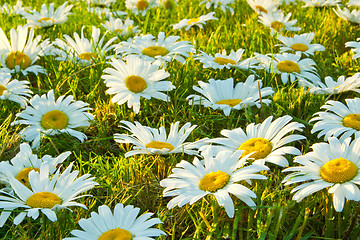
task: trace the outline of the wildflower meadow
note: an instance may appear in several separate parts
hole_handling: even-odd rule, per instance
[[[63,0],[30,1],[0,0],[0,239],[129,240],[161,239],[240,240],[360,239],[360,82],[360,0]]]

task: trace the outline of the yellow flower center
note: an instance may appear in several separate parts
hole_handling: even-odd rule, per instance
[[[286,60],[279,62],[277,65],[277,69],[282,72],[290,73],[297,72],[295,73],[300,73],[301,70],[300,69],[299,65],[293,61],[287,60]]]
[[[360,131],[360,114],[350,114],[346,116],[345,116],[343,120],[343,124],[345,127],[352,128],[356,130]]]
[[[144,9],[148,8],[149,4],[149,2],[145,0],[139,0],[136,4],[136,8],[140,10],[146,10]]]
[[[56,205],[59,204],[59,206],[62,202],[61,198],[59,198],[56,194],[48,192],[37,192],[28,198],[26,202],[27,205],[33,208],[52,208]]]
[[[169,52],[165,47],[157,46],[151,46],[146,48],[145,47],[142,51],[142,54],[146,55],[150,57],[163,56],[167,55]]]
[[[255,8],[260,12],[268,13],[268,11],[263,7],[259,5],[256,5]]]
[[[292,45],[291,48],[292,49],[295,51],[299,51],[304,52],[308,50],[308,46],[304,45],[306,44],[298,43],[296,43]]]
[[[217,64],[224,65],[229,64],[234,65],[236,64],[236,60],[235,62],[234,60],[220,57],[216,57],[214,60],[214,62],[219,63]]]
[[[51,20],[53,24],[55,21],[54,20],[50,18],[45,17],[38,20],[38,22],[42,23],[43,21],[46,22]]]
[[[31,59],[25,54],[19,51],[15,51],[17,52],[12,52],[7,56],[6,61],[6,66],[10,69],[14,69],[16,65],[21,67],[21,69],[25,69],[31,65]]]
[[[78,58],[89,61],[92,59],[96,59],[97,58],[96,54],[89,52],[85,53],[83,53],[77,56],[80,57]]]
[[[270,24],[271,28],[275,29],[278,33],[280,31],[285,28],[284,24],[278,21],[275,21]]]
[[[125,79],[125,84],[128,90],[134,93],[138,93],[142,92],[147,88],[147,84],[145,80],[139,76],[131,75]]]
[[[223,104],[227,105],[231,107],[233,107],[237,105],[243,101],[240,99],[228,99],[226,100],[221,100],[216,103],[217,104]]]
[[[31,189],[31,187],[29,181],[29,172],[33,170],[37,172],[40,172],[40,169],[39,168],[35,168],[29,167],[30,168],[25,168],[18,173],[16,177],[16,179],[26,186],[27,188]]]
[[[250,157],[256,160],[260,159],[264,159],[266,157],[270,154],[272,150],[272,146],[269,140],[263,138],[257,137],[259,138],[252,138],[246,141],[240,145],[239,150],[244,150],[241,157],[242,157],[251,153],[254,152]]]
[[[0,96],[2,96],[4,91],[7,90],[5,86],[1,85],[0,86]]]
[[[68,119],[67,115],[63,112],[59,110],[52,110],[43,115],[42,119],[41,120],[41,126],[45,129],[57,129],[59,130],[64,129],[67,127],[68,123]]]
[[[167,9],[172,9],[175,4],[176,3],[172,0],[166,0],[164,3],[164,7]]]
[[[169,143],[157,141],[153,141],[145,145],[146,148],[151,148],[160,149],[160,150],[164,148],[170,149],[168,150],[171,151],[175,149],[173,145]]]
[[[230,179],[230,177],[227,173],[220,171],[216,171],[218,172],[212,172],[208,174],[207,174],[201,179],[199,184],[199,188],[204,191],[215,192],[220,189],[221,189],[227,185]]]
[[[193,18],[187,21],[187,25],[192,25],[198,22],[199,20],[199,18]]]
[[[129,240],[133,239],[132,234],[128,231],[124,229],[119,228],[115,228],[103,233],[98,239],[99,240]]]
[[[320,172],[321,177],[326,181],[332,183],[344,183],[349,181],[354,178],[357,174],[358,173],[358,169],[356,165],[352,162],[346,159],[342,158],[337,158],[339,159],[334,159],[326,163],[321,167]]]

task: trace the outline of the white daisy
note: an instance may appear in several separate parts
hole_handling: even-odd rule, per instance
[[[297,183],[301,183],[302,184],[294,188],[291,193],[297,192],[293,195],[293,200],[300,201],[311,194],[328,187],[328,192],[333,194],[333,201],[335,210],[338,212],[342,211],[346,200],[360,201],[360,191],[358,186],[360,183],[360,159],[359,155],[360,147],[360,140],[359,138],[350,143],[350,138],[348,138],[342,142],[334,137],[329,138],[329,143],[317,143],[312,146],[313,151],[301,156],[295,157],[294,162],[301,164],[300,166],[291,167],[282,171],[287,172],[293,172],[285,177],[283,181],[286,185]]]
[[[54,3],[50,3],[49,9],[46,4],[42,5],[40,13],[36,11],[32,11],[31,13],[24,12],[26,11],[21,12],[21,15],[26,19],[28,23],[27,24],[28,26],[41,27],[49,27],[51,26],[65,23],[68,19],[68,15],[73,14],[69,12],[73,6],[73,5],[66,6],[67,2],[64,3],[64,4],[60,6],[55,10],[54,7]]]
[[[27,97],[31,97],[32,92],[29,88],[30,83],[29,82],[25,80],[23,81],[19,81],[16,79],[11,80],[11,75],[8,73],[0,72],[0,100],[3,100],[8,99],[8,100],[16,102],[20,104],[21,108],[25,108],[27,104],[28,100]]]
[[[70,209],[67,207],[78,206],[87,209],[85,205],[74,201],[74,200],[87,195],[77,196],[80,194],[91,189],[98,184],[92,181],[95,177],[90,177],[90,174],[86,174],[78,178],[77,178],[79,171],[72,171],[71,173],[72,163],[62,174],[58,169],[54,175],[50,176],[49,167],[45,162],[40,167],[39,172],[32,170],[28,175],[30,185],[30,189],[13,177],[8,180],[16,195],[11,195],[0,190],[0,209],[3,209],[0,216],[0,227],[3,226],[10,215],[12,211],[17,212],[21,209],[20,213],[14,218],[14,224],[17,225],[21,223],[26,216],[31,217],[35,220],[39,217],[39,213],[42,212],[49,220],[53,221],[57,220],[56,212],[62,209]]]
[[[191,126],[191,123],[187,123],[179,129],[179,122],[173,123],[170,126],[170,131],[167,137],[165,128],[163,126],[158,129],[153,128],[145,126],[142,126],[139,122],[135,122],[135,126],[133,123],[125,121],[120,122],[126,126],[121,126],[132,133],[132,135],[124,134],[115,134],[114,137],[115,141],[119,143],[130,143],[135,145],[134,150],[130,151],[125,154],[125,157],[127,157],[138,154],[162,154],[185,153],[191,155],[198,155],[198,149],[204,142],[204,140],[200,140],[195,142],[189,142],[183,143],[187,138],[196,127],[196,125]]]
[[[270,13],[267,13],[261,12],[261,15],[259,15],[259,22],[263,23],[265,26],[270,28],[271,30],[271,35],[275,35],[274,34],[285,30],[288,31],[300,31],[301,29],[300,27],[296,27],[292,26],[298,23],[296,19],[289,21],[290,17],[291,17],[291,13],[289,13],[285,16],[283,12],[280,10],[275,11]]]
[[[284,53],[282,54],[275,54],[271,60],[268,63],[266,70],[271,73],[276,73],[281,74],[281,79],[284,84],[286,84],[290,77],[290,81],[293,82],[297,79],[299,80],[299,85],[304,85],[303,80],[310,80],[313,84],[317,85],[320,80],[315,68],[316,64],[313,60],[309,58],[305,58],[301,59],[301,55],[297,55],[288,53]]]
[[[111,45],[118,37],[113,37],[105,43],[105,38],[107,31],[100,39],[100,29],[92,26],[92,35],[90,40],[84,36],[83,30],[85,26],[83,26],[81,32],[81,37],[75,31],[74,35],[74,39],[67,35],[62,35],[65,40],[57,39],[53,42],[58,48],[54,49],[55,54],[57,55],[56,60],[64,61],[69,60],[75,63],[78,63],[84,66],[88,66],[92,64],[100,59],[106,58],[110,58],[112,56],[105,56],[115,45]]]
[[[259,14],[264,13],[270,13],[276,11],[279,4],[279,2],[272,0],[247,0],[247,2],[254,11]]]
[[[350,12],[345,6],[343,10],[342,10],[339,5],[337,5],[337,9],[333,9],[336,14],[341,18],[345,20],[353,23],[360,24],[360,10],[355,10],[355,9]]]
[[[232,15],[234,14],[234,10],[228,5],[236,3],[235,2],[235,0],[204,0],[199,4],[205,4],[206,8],[209,9],[213,6],[213,8],[219,8],[224,12],[225,12],[229,11]]]
[[[233,67],[246,70],[257,68],[256,64],[259,62],[253,58],[246,58],[248,59],[241,60],[244,52],[246,50],[242,49],[238,49],[237,51],[231,50],[230,54],[228,55],[226,54],[226,50],[223,50],[222,53],[216,53],[214,57],[205,53],[201,51],[200,50],[200,54],[194,56],[195,61],[196,60],[200,60],[200,62],[204,64],[203,67],[206,68],[221,69],[225,68],[229,69]]]
[[[203,29],[203,25],[206,25],[206,21],[213,20],[218,20],[218,18],[214,17],[215,12],[210,12],[209,14],[203,15],[199,17],[188,19],[184,19],[179,22],[180,23],[172,24],[174,30],[184,28],[184,26],[186,31],[187,31],[193,26],[197,26],[202,29]]]
[[[32,142],[32,148],[38,148],[42,137],[45,135],[54,135],[62,133],[66,133],[78,138],[81,142],[87,138],[85,134],[73,129],[79,127],[90,126],[89,122],[95,118],[91,113],[85,112],[92,109],[88,107],[88,104],[81,101],[74,101],[73,96],[61,96],[55,101],[53,90],[50,90],[47,95],[45,94],[40,97],[39,95],[35,95],[30,101],[31,106],[27,106],[23,112],[17,114],[17,118],[23,118],[15,121],[11,124],[21,124],[30,125],[23,129],[20,133],[24,140]]]
[[[310,91],[311,93],[322,94],[335,94],[348,91],[353,91],[359,93],[360,93],[360,73],[357,73],[352,76],[345,79],[345,76],[341,76],[335,81],[329,76],[325,77],[325,83],[321,82],[318,82],[319,86],[311,86]]]
[[[16,5],[10,5],[9,3],[5,3],[1,6],[0,7],[0,13],[6,13],[8,15],[17,14],[21,14],[21,12],[31,9],[28,7],[23,7],[22,5],[22,1],[18,0],[20,1],[17,1]]]
[[[135,113],[139,113],[140,109],[140,101],[141,97],[148,99],[155,98],[165,101],[169,100],[168,96],[161,91],[170,91],[175,88],[170,81],[162,81],[171,75],[163,69],[159,69],[159,65],[143,60],[139,57],[131,55],[127,57],[127,61],[118,60],[113,58],[111,64],[113,68],[107,68],[103,71],[108,75],[102,75],[101,78],[103,78],[106,85],[109,89],[105,93],[111,94],[115,94],[111,101],[120,105],[126,102],[128,107],[133,109]]]
[[[98,213],[94,212],[91,212],[91,217],[87,219],[80,219],[78,223],[83,230],[74,230],[70,233],[75,237],[64,238],[63,240],[104,240],[108,239],[129,240],[147,240],[154,239],[151,237],[157,237],[161,235],[166,235],[163,231],[155,228],[150,228],[154,225],[163,223],[157,218],[148,219],[154,214],[150,213],[145,213],[138,217],[140,210],[139,208],[135,208],[131,205],[125,206],[119,202],[114,209],[114,213],[112,213],[109,207],[105,205],[100,206],[98,209]]]
[[[349,3],[348,1],[347,6],[349,6],[360,7],[360,2],[357,0],[349,0]]]
[[[360,98],[355,98],[353,99],[345,99],[347,106],[340,102],[331,100],[326,102],[321,108],[327,110],[324,112],[318,112],[313,115],[317,116],[313,118],[309,121],[317,121],[314,125],[310,133],[314,133],[320,131],[318,135],[319,138],[325,135],[324,139],[326,141],[331,137],[337,137],[341,136],[340,140],[343,140],[354,135],[356,139],[360,137]]]
[[[334,6],[338,4],[341,4],[341,0],[301,0],[306,4],[302,7],[319,7]]]
[[[165,39],[165,33],[161,31],[158,35],[157,41],[154,36],[150,34],[143,36],[136,36],[132,42],[132,40],[119,43],[116,48],[116,53],[124,56],[131,55],[136,55],[148,61],[152,61],[157,63],[161,65],[171,61],[174,59],[178,61],[183,64],[187,63],[186,62],[185,58],[189,57],[190,52],[194,53],[195,49],[194,48],[189,41],[177,41],[181,38],[178,36],[169,36]]]
[[[15,157],[10,160],[10,162],[6,161],[0,161],[0,182],[9,185],[10,178],[15,178],[27,187],[30,188],[30,184],[28,175],[30,171],[34,170],[38,172],[40,171],[41,164],[45,162],[48,164],[50,176],[55,173],[58,164],[60,164],[72,153],[68,151],[61,154],[56,158],[46,155],[40,158],[31,151],[30,145],[26,143],[22,143],[20,146],[20,150]]]
[[[160,4],[158,5],[162,6],[167,9],[170,10],[174,9],[177,5],[178,0],[160,0]]]
[[[0,53],[1,65],[6,72],[11,73],[16,73],[20,72],[24,75],[27,75],[30,71],[37,75],[39,73],[46,73],[45,69],[38,65],[33,64],[38,60],[40,56],[49,55],[53,47],[48,39],[47,39],[40,43],[41,37],[39,34],[34,40],[34,29],[31,27],[28,35],[28,27],[19,25],[16,30],[11,28],[10,33],[10,43],[1,27],[0,30]]]
[[[305,33],[300,35],[296,35],[293,37],[286,37],[279,35],[278,38],[283,44],[279,44],[276,46],[280,46],[280,51],[281,53],[289,51],[293,51],[297,54],[301,55],[302,54],[307,55],[305,56],[314,55],[315,50],[316,51],[324,51],[325,49],[323,45],[319,44],[310,44],[313,39],[315,35],[315,33],[311,32],[313,33]]]
[[[233,77],[225,80],[218,80],[210,79],[208,84],[201,81],[198,82],[201,88],[194,86],[193,85],[193,89],[197,92],[201,94],[201,96],[197,95],[190,95],[186,98],[189,100],[189,104],[203,105],[206,107],[210,107],[215,110],[219,109],[224,112],[225,116],[229,116],[232,109],[240,110],[246,106],[251,106],[255,105],[260,109],[261,103],[268,104],[272,101],[263,97],[265,97],[273,94],[274,92],[271,87],[262,88],[262,80],[255,80],[255,75],[250,75],[245,82],[238,82],[234,89],[234,82]],[[261,92],[261,96],[262,100],[260,101],[259,91]]]
[[[300,155],[301,153],[298,149],[292,146],[284,146],[287,144],[300,140],[307,139],[304,136],[296,134],[288,134],[294,131],[301,131],[305,127],[303,124],[296,122],[290,122],[293,118],[287,115],[276,119],[272,122],[273,117],[271,116],[266,119],[261,123],[255,125],[253,122],[246,127],[246,132],[240,128],[229,130],[224,129],[220,133],[226,138],[219,138],[211,139],[207,142],[219,144],[213,148],[218,152],[224,150],[228,150],[234,152],[237,150],[243,150],[242,156],[250,154],[249,159],[255,163],[253,164],[264,164],[268,162],[284,167],[289,164],[284,154]]]
[[[105,24],[101,24],[104,28],[111,32],[119,34],[121,36],[126,36],[134,34],[140,32],[140,31],[138,28],[138,26],[134,26],[134,21],[127,18],[124,22],[119,18],[115,18],[111,17],[110,16],[109,21],[105,21]]]
[[[208,149],[202,153],[204,160],[202,161],[195,157],[192,164],[187,161],[182,160],[172,171],[173,173],[167,178],[161,181],[160,185],[165,188],[163,192],[164,197],[171,197],[176,196],[166,205],[170,209],[176,206],[181,207],[188,203],[191,205],[207,195],[213,195],[216,199],[219,205],[224,207],[228,216],[232,218],[235,212],[233,200],[230,196],[230,193],[251,207],[257,206],[251,198],[256,198],[256,194],[246,187],[238,183],[238,181],[256,179],[266,179],[266,177],[256,173],[269,169],[263,165],[256,165],[244,166],[247,157],[240,158],[243,151],[237,151],[234,153],[230,151],[221,151],[213,157],[212,147],[208,147]]]
[[[359,38],[355,41],[346,42],[345,45],[347,47],[349,47],[354,48],[350,50],[354,53],[354,57],[353,55],[352,59],[356,59],[360,57],[360,38]]]
[[[126,8],[136,15],[140,15],[145,16],[147,11],[151,8],[157,6],[159,1],[155,0],[126,0],[125,3]]]

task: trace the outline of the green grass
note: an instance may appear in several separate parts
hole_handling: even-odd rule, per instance
[[[80,200],[89,210],[73,208],[74,212],[64,211],[60,213],[58,221],[53,223],[27,219],[16,227],[10,220],[0,231],[0,239],[59,239],[70,236],[70,230],[78,229],[77,220],[90,217],[90,211],[97,211],[98,206],[106,204],[112,208],[118,203],[130,204],[141,208],[141,213],[149,211],[164,222],[160,227],[168,235],[159,239],[335,239],[343,237],[351,223],[359,203],[348,200],[342,213],[336,213],[332,206],[332,199],[325,190],[312,195],[297,203],[291,200],[293,186],[285,187],[280,183],[285,175],[280,167],[273,165],[269,171],[263,173],[269,179],[254,182],[251,188],[257,195],[255,210],[234,198],[236,213],[233,219],[228,218],[223,208],[211,209],[213,199],[206,198],[194,204],[167,210],[166,205],[171,198],[163,198],[159,181],[169,176],[176,164],[182,160],[193,161],[193,156],[179,154],[167,156],[136,155],[125,159],[124,153],[132,148],[128,145],[114,143],[113,134],[127,132],[119,127],[121,120],[136,121],[155,128],[164,126],[168,129],[171,123],[179,121],[183,124],[190,122],[198,126],[189,137],[187,141],[194,141],[205,137],[212,138],[219,137],[222,129],[243,128],[252,122],[259,123],[271,115],[277,117],[288,115],[307,126],[303,133],[308,139],[294,144],[303,153],[309,152],[312,144],[323,141],[310,132],[313,124],[308,122],[325,102],[328,96],[311,94],[293,84],[283,85],[279,75],[256,71],[265,86],[271,86],[275,92],[272,98],[272,103],[259,109],[255,107],[233,112],[227,117],[220,111],[188,104],[186,97],[195,92],[192,88],[199,81],[206,81],[211,78],[224,79],[232,77],[237,81],[243,81],[252,73],[243,71],[203,69],[202,64],[190,58],[185,65],[174,62],[168,64],[166,71],[170,73],[170,79],[177,88],[168,93],[171,100],[167,102],[155,99],[141,101],[141,112],[135,115],[125,104],[120,106],[110,102],[111,96],[105,93],[107,89],[101,77],[105,68],[110,66],[101,62],[85,68],[67,62],[58,62],[51,55],[40,59],[38,63],[46,68],[48,75],[15,76],[21,79],[28,79],[31,83],[31,90],[36,94],[43,94],[53,88],[56,96],[72,94],[76,99],[89,103],[95,118],[90,127],[82,130],[89,138],[82,143],[67,135],[46,137],[37,153],[41,156],[47,154],[55,156],[64,151],[72,151],[71,155],[64,165],[75,162],[75,168],[83,174],[90,173],[100,185],[89,192],[92,196]],[[161,31],[166,32],[166,36],[179,35],[181,39],[190,41],[197,49],[212,55],[222,50],[245,48],[245,57],[249,57],[254,53],[279,53],[278,40],[270,35],[270,31],[258,21],[258,17],[244,0],[237,0],[234,6],[235,14],[224,13],[219,9],[214,10],[219,20],[208,22],[203,30],[196,28],[186,31],[174,31],[170,25],[178,22],[182,19],[195,17],[211,12],[197,0],[180,0],[178,6],[172,11],[153,9],[144,17],[130,15],[143,33],[156,35]],[[297,19],[302,33],[315,32],[314,43],[325,45],[326,51],[316,53],[312,59],[317,63],[317,68],[322,79],[326,76],[331,76],[335,79],[341,75],[350,76],[360,70],[360,62],[351,59],[352,54],[344,43],[360,37],[360,28],[342,20],[330,9],[303,8],[299,5],[281,6],[286,13],[292,12],[292,19]],[[9,101],[0,101],[0,161],[10,160],[18,152],[21,141],[19,133],[23,126],[10,126],[21,109],[17,104]],[[46,29],[36,29],[36,33],[53,41],[65,34],[73,36],[74,31],[80,33],[82,26],[86,25],[84,32],[89,36],[92,25],[99,27],[105,20],[87,12],[85,3],[76,2],[68,21],[62,25]],[[4,14],[0,16],[0,26],[8,36],[10,29],[27,22],[18,15],[8,16]],[[359,97],[359,94],[346,93],[328,98],[342,101],[347,98]],[[360,233],[360,222],[357,218],[350,236],[355,240]],[[38,9],[43,2],[32,0],[23,4]],[[114,4],[113,10],[125,10],[124,1]],[[285,32],[285,36],[293,36],[293,32]],[[288,156],[289,163],[293,164],[293,158]],[[54,1],[58,7],[63,1]],[[217,225],[213,214],[216,209]],[[53,1],[43,1],[48,4]],[[15,0],[8,1],[15,4]]]

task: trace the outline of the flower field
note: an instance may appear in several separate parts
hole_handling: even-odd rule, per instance
[[[0,239],[134,240],[155,239],[264,239],[360,239],[360,68],[360,2],[356,0],[136,0],[27,1],[0,1]]]

